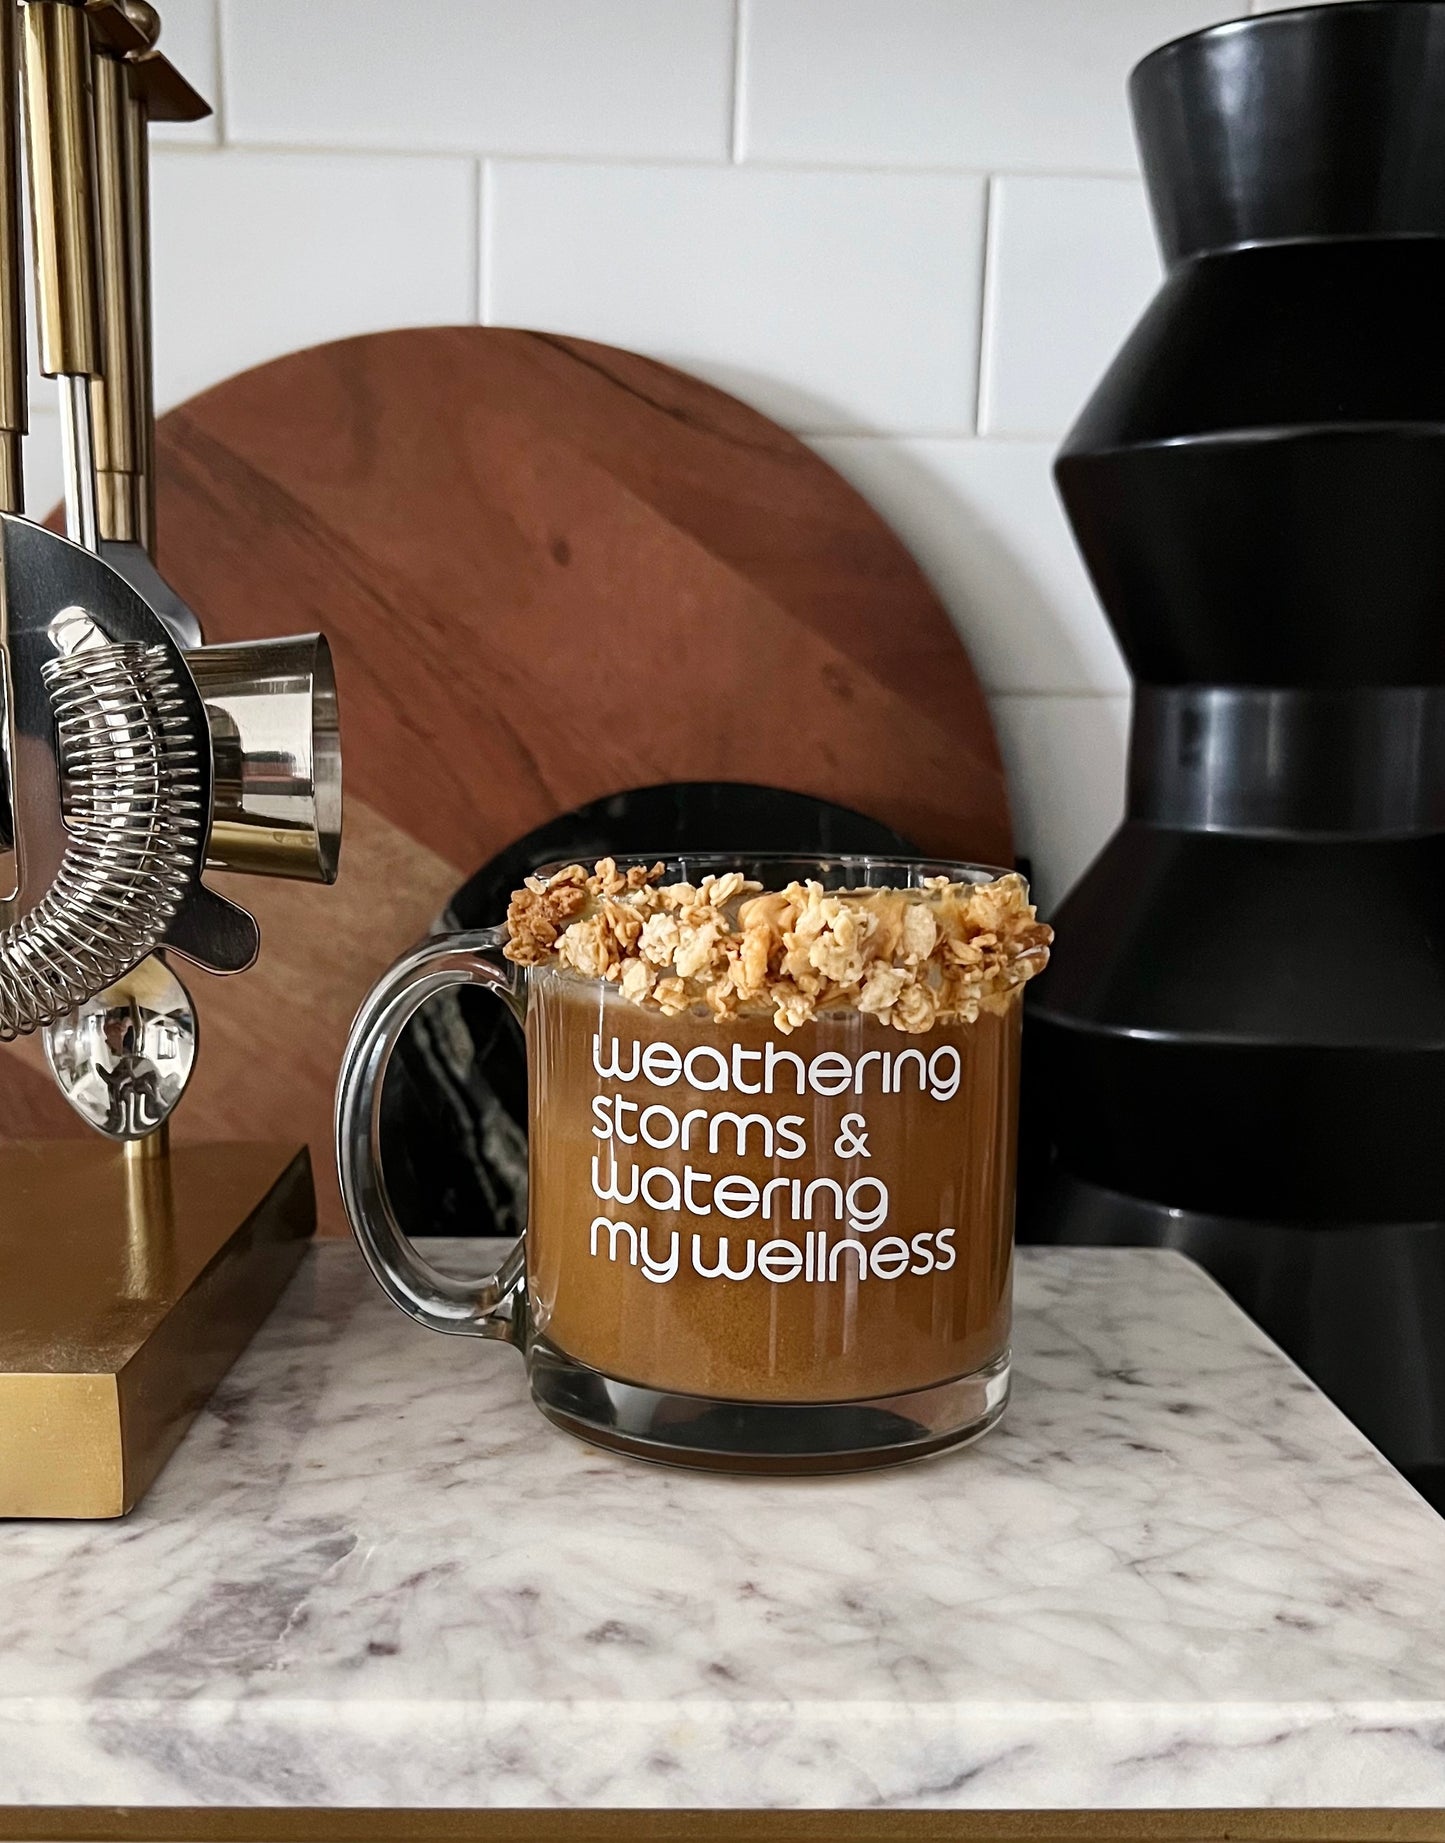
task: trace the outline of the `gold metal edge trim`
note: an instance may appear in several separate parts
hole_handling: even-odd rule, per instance
[[[1445,1838],[1445,1808],[1293,1809],[872,1811],[566,1810],[445,1810],[0,1806],[0,1843],[484,1843],[537,1843],[728,1843],[846,1843],[849,1839],[917,1840],[921,1843],[1228,1843],[1436,1843]]]
[[[310,1152],[294,1145],[227,1143],[183,1145],[169,1159],[124,1157],[114,1146],[67,1142],[14,1142],[0,1149],[0,1280],[10,1279],[0,1323],[0,1515],[24,1518],[111,1518],[125,1513],[158,1473],[207,1397],[270,1313],[301,1261],[315,1225]],[[9,1264],[30,1239],[37,1244],[19,1280]]]

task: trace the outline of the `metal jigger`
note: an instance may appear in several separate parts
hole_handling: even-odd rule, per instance
[[[129,1510],[286,1283],[315,1220],[306,1149],[245,1145],[169,1147],[167,1121],[189,1082],[198,1043],[196,1012],[174,965],[186,959],[218,974],[246,970],[260,947],[254,918],[204,884],[206,868],[331,883],[336,876],[341,824],[341,766],[334,673],[322,636],[204,647],[198,618],[156,570],[148,187],[148,120],[196,120],[210,111],[157,49],[158,15],[133,0],[0,0],[0,915],[0,1040],[38,1030],[61,1092],[102,1139],[88,1145],[22,1145],[0,1149],[0,1516],[111,1516]],[[67,537],[22,520],[20,442],[27,424],[18,135],[24,97],[42,369],[60,388]]]

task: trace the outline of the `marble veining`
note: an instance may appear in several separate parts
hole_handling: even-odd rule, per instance
[[[522,1361],[506,1347],[426,1334],[384,1302],[349,1244],[320,1247],[140,1509],[123,1524],[0,1527],[0,1804],[906,1806],[1445,1804],[1445,1525],[1198,1269],[1174,1254],[1150,1250],[1026,1250],[1019,1256],[1015,1399],[1004,1426],[973,1449],[881,1475],[814,1481],[749,1481],[655,1469],[586,1448],[548,1427],[528,1404]]]

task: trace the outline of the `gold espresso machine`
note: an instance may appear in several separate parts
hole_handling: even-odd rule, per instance
[[[169,1146],[168,1122],[194,1067],[198,1025],[177,964],[242,973],[260,949],[255,919],[205,885],[206,869],[332,882],[341,828],[340,746],[330,653],[322,636],[206,647],[198,619],[156,570],[148,189],[148,122],[201,119],[210,109],[159,51],[156,11],[129,0],[0,0],[0,1040],[39,1033],[54,1080],[96,1134],[88,1141],[0,1146],[0,1517],[112,1517],[130,1510],[287,1283],[314,1225],[314,1193],[306,1148],[238,1144]],[[24,520],[20,445],[28,424],[21,194],[28,176],[41,367],[60,392],[67,536]]]

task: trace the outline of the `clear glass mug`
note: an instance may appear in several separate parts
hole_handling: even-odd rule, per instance
[[[400,960],[375,987],[352,1028],[337,1094],[337,1151],[343,1199],[362,1253],[387,1296],[428,1329],[510,1341],[524,1353],[534,1402],[550,1420],[587,1440],[652,1460],[748,1472],[806,1473],[890,1464],[974,1439],[998,1421],[1007,1401],[1021,993],[1002,1010],[908,1035],[855,1009],[824,1013],[784,1035],[767,1014],[717,1022],[704,1011],[670,1017],[627,1001],[612,984],[549,965],[521,969],[502,957],[505,928],[433,938]],[[380,1097],[388,1061],[408,1021],[431,995],[464,983],[490,989],[524,1024],[529,1094],[529,1211],[526,1229],[497,1270],[463,1281],[438,1271],[402,1233],[388,1199],[379,1145]],[[927,877],[979,883],[1002,874],[987,867],[859,857],[804,859],[764,855],[676,857],[665,865],[669,883],[739,871],[770,889],[811,878],[828,888],[919,887]]]

